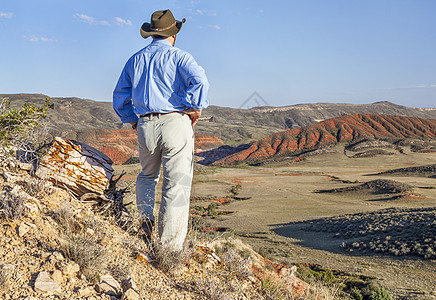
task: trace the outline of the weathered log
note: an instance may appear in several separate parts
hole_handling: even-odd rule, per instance
[[[99,194],[103,194],[106,187],[113,174],[112,160],[103,153],[88,145],[76,141],[63,139],[56,136],[47,154],[42,158],[39,166],[35,174],[38,178],[49,180],[61,188],[67,187],[79,197],[84,194],[90,192]]]

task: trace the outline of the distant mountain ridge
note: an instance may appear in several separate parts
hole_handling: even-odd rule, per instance
[[[254,142],[247,148],[220,159],[214,162],[215,165],[236,163],[242,161],[257,161],[267,159],[276,156],[295,155],[306,151],[313,150],[343,142],[353,143],[366,139],[387,139],[398,140],[406,138],[433,139],[436,137],[436,119],[424,119],[402,116],[379,115],[363,114],[353,114],[323,121],[316,124],[296,129],[289,130],[271,135],[258,141]]]
[[[259,107],[248,109],[237,109],[212,105],[203,111],[202,119],[195,128],[196,134],[210,136],[215,136],[224,140],[230,140],[246,142],[248,140],[254,141],[285,130],[298,128],[314,124],[324,120],[354,113],[367,114],[378,114],[406,116],[428,119],[436,119],[436,108],[411,108],[385,101],[368,104],[326,103],[301,104],[281,107]],[[54,110],[50,112],[48,117],[56,129],[64,131],[75,131],[91,129],[119,129],[123,126],[112,107],[112,103],[72,97],[68,98],[61,98],[53,97],[51,99],[55,106]],[[46,96],[42,94],[0,94],[0,98],[10,98],[12,107],[18,108],[24,103],[42,105]],[[129,128],[125,124],[124,128]]]
[[[122,124],[112,107],[112,102],[103,102],[73,97],[62,98],[50,97],[51,101],[54,105],[54,110],[50,110],[48,114],[48,118],[55,129],[62,131],[73,131],[99,128],[110,129],[122,128]],[[24,103],[38,105],[42,105],[47,96],[42,94],[0,94],[0,99],[5,98],[9,98],[12,108],[20,108]]]

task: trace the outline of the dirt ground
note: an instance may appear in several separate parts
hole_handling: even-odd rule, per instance
[[[211,225],[229,228],[234,234],[239,235],[261,253],[278,262],[319,264],[325,267],[375,277],[397,299],[436,299],[436,260],[413,257],[398,257],[371,253],[345,252],[340,246],[342,241],[328,233],[303,231],[301,225],[288,223],[355,213],[366,212],[393,207],[413,208],[436,207],[436,178],[384,175],[370,176],[366,175],[397,168],[432,164],[436,163],[436,153],[413,153],[407,150],[402,153],[397,152],[393,155],[365,158],[348,158],[343,153],[343,147],[337,146],[337,153],[309,157],[304,161],[296,163],[281,162],[260,167],[234,168],[211,168],[209,172],[195,176],[191,196],[212,196],[225,197],[232,186],[241,185],[238,197],[252,197],[247,200],[234,201],[218,208],[233,213],[223,216],[218,216],[208,221]],[[315,193],[315,191],[349,186],[356,183],[343,183],[345,181],[361,183],[380,178],[389,179],[414,186],[414,193],[422,196],[415,199],[388,200],[385,195],[377,195],[357,193],[335,194]],[[125,169],[128,173],[125,178],[133,180],[139,169],[138,165],[118,166],[118,170]],[[191,205],[209,204],[196,202]]]

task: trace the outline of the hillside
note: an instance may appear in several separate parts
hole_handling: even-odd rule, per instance
[[[216,164],[227,164],[236,163],[242,161],[255,161],[269,158],[276,156],[294,155],[307,151],[318,149],[341,142],[354,143],[366,139],[389,139],[398,140],[406,138],[434,138],[436,135],[436,119],[423,119],[401,116],[375,115],[369,115],[355,114],[336,118],[321,122],[317,124],[297,129],[288,130],[284,132],[277,133],[253,143],[246,149],[230,155],[213,163]]]
[[[260,139],[271,134],[280,132],[288,128],[293,129],[310,125],[328,119],[354,113],[367,114],[377,114],[396,115],[432,119],[436,119],[436,108],[411,108],[384,101],[369,104],[325,103],[302,104],[280,107],[260,107],[249,109],[237,109],[212,105],[203,112],[202,118],[196,127],[196,134],[219,137],[224,140],[243,141],[252,141]],[[66,131],[74,131],[99,128],[108,129],[118,129],[123,127],[118,117],[113,111],[111,102],[106,102],[75,98],[60,98],[52,97],[52,101],[55,105],[54,111],[49,114],[49,118],[55,129]],[[20,107],[23,103],[42,104],[46,96],[41,94],[0,94],[0,98],[10,98],[12,107]]]
[[[131,129],[86,129],[88,130],[75,131],[71,132],[67,137],[75,140],[88,144],[109,156],[115,164],[122,164],[132,157],[138,157],[138,144],[136,131]],[[213,148],[219,147],[224,144],[221,139],[211,136],[195,135],[195,151],[198,153]]]
[[[52,97],[51,101],[54,105],[54,110],[48,114],[48,118],[54,129],[61,131],[71,131],[100,128],[111,129],[121,128],[122,124],[112,107],[112,103],[108,102],[95,101],[87,99],[82,99],[74,97],[62,98]],[[11,104],[11,108],[19,108],[25,103],[41,106],[47,96],[42,94],[0,94],[0,99],[4,98],[8,98]]]

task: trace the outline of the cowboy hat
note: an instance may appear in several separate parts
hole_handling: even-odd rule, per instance
[[[171,11],[169,9],[157,11],[152,14],[150,23],[144,23],[141,27],[140,31],[141,35],[144,39],[150,37],[148,36],[156,35],[160,36],[167,37],[177,34],[180,30],[183,23],[187,20],[184,18],[180,21],[176,21]]]

